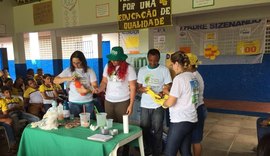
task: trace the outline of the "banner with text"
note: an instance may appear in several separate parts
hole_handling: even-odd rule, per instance
[[[266,19],[249,19],[247,20],[241,20],[237,21],[223,22],[204,24],[200,24],[184,26],[179,24],[176,28],[178,34],[177,45],[179,49],[188,49],[199,57],[204,64],[246,64],[261,63],[265,49],[265,41],[266,23]]]
[[[171,9],[171,0],[119,0],[118,19],[119,29],[122,30],[143,29],[143,28],[154,27],[163,26],[172,24]]]

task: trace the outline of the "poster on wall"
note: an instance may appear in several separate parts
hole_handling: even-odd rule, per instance
[[[109,3],[104,3],[106,4],[102,4],[96,5],[96,18],[106,17],[109,16]]]
[[[39,25],[53,23],[53,16],[52,1],[48,1],[48,2],[39,3],[35,4],[33,4],[33,15],[34,25]]]
[[[214,0],[193,0],[192,3],[193,8],[197,8],[209,6],[213,6],[214,4]]]
[[[180,49],[184,47],[189,47],[191,52],[195,53],[202,60],[203,64],[248,64],[261,63],[265,49],[265,41],[266,23],[266,19],[245,19],[247,20],[229,21],[214,23],[187,25],[180,25],[180,24],[176,26],[177,36],[177,45]]]
[[[164,27],[160,27],[158,28],[154,28],[153,31],[154,44],[154,48],[158,49],[161,53],[162,52],[166,51],[166,29]]]
[[[172,24],[171,9],[171,0],[146,0],[142,1],[138,0],[119,0],[118,3],[119,4],[118,11],[118,21],[119,29],[122,30],[142,29],[145,28],[163,26],[170,25]]]
[[[133,30],[131,31],[127,31],[119,33],[120,41],[120,46],[122,46],[124,50],[125,53],[130,54],[137,54],[141,53],[139,51],[139,30]]]

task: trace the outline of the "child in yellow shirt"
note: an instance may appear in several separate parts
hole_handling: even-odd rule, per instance
[[[28,123],[40,121],[38,117],[31,114],[25,112],[24,108],[24,104],[22,100],[20,98],[11,96],[11,89],[7,86],[3,86],[2,89],[2,93],[4,97],[0,102],[1,105],[4,106],[6,105],[8,109],[8,113],[12,120],[14,124],[14,130],[18,135],[22,127],[20,124],[19,120],[24,119],[25,119],[29,122]]]

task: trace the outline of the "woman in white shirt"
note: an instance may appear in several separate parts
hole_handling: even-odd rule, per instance
[[[69,95],[70,113],[75,115],[73,116],[79,116],[80,113],[84,111],[83,108],[84,104],[85,106],[85,111],[91,113],[93,112],[94,105],[93,100],[93,94],[98,87],[97,82],[96,74],[95,74],[94,70],[87,66],[87,62],[85,57],[83,53],[80,51],[76,51],[71,55],[70,60],[70,67],[69,67],[65,69],[57,76],[55,78],[53,82],[56,84],[60,84],[66,81],[70,84],[69,87],[70,87],[68,95]]]
[[[164,103],[164,107],[169,107],[170,117],[170,124],[167,141],[165,152],[165,156],[175,156],[179,150],[182,156],[191,156],[191,141],[192,131],[197,121],[197,117],[196,106],[198,103],[199,88],[197,79],[195,77],[188,69],[190,62],[188,58],[183,52],[179,51],[171,55],[171,60],[173,69],[177,75],[173,80],[173,83],[170,92],[169,92],[168,88],[164,87],[163,90],[164,93],[169,94],[169,98]]]
[[[122,122],[122,116],[125,114],[132,115],[133,108],[136,92],[136,73],[133,67],[125,61],[127,59],[127,55],[124,52],[122,47],[113,47],[110,54],[106,56],[110,61],[104,68],[102,81],[99,88],[99,92],[105,91],[105,112],[107,113],[107,117],[114,119],[115,122]]]

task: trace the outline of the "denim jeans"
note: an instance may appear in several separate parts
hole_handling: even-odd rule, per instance
[[[200,105],[197,109],[197,113],[198,121],[196,124],[194,130],[193,128],[192,137],[192,144],[200,143],[202,141],[203,137],[204,123],[207,116],[207,109],[205,105],[204,104]]]
[[[93,101],[91,101],[83,104],[74,103],[70,102],[69,103],[70,114],[74,114],[75,117],[79,117],[79,114],[83,112],[84,111],[83,108],[85,104],[85,112],[87,112],[91,114],[92,117],[94,105]]]
[[[179,149],[181,156],[192,156],[191,149],[191,141],[192,131],[196,123],[186,122],[180,122],[178,123],[170,123],[169,131],[168,134],[166,147],[165,151],[165,155],[168,156],[176,156]]]
[[[256,126],[257,124],[257,133],[258,143],[264,135],[269,134],[270,134],[270,126],[266,126],[264,127],[259,124],[262,122],[262,121],[268,119],[266,118],[258,118],[257,121]]]
[[[163,125],[164,113],[164,109],[161,107],[160,107],[156,109],[152,109],[142,108],[141,111],[141,121],[140,125],[143,131],[143,135],[145,151],[146,155],[152,153],[153,156],[157,156],[161,155],[162,149],[162,141]]]
[[[9,125],[3,122],[0,122],[0,126],[3,126],[5,129],[7,133],[9,142],[11,145],[15,144],[16,142],[13,130],[11,126],[12,125]]]
[[[12,117],[14,118],[12,118],[13,120],[16,119],[14,120],[26,119],[28,123],[35,122],[39,121],[40,119],[40,118],[32,114],[24,112],[25,111],[13,111],[8,114]]]

